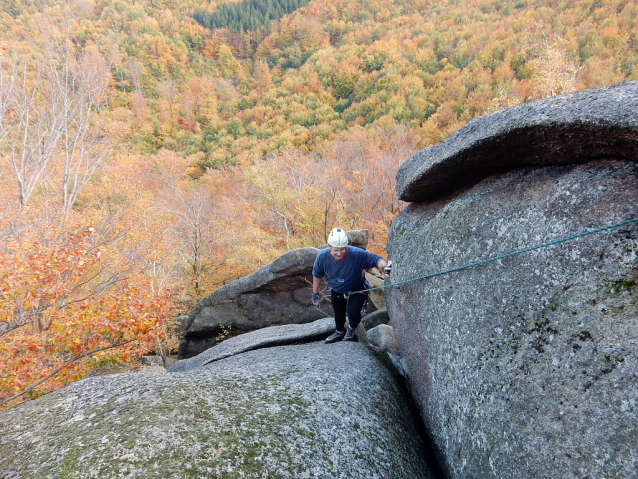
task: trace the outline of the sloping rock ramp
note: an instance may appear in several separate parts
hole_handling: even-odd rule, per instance
[[[256,349],[285,345],[297,342],[308,342],[325,338],[334,332],[335,327],[334,318],[328,317],[308,324],[297,325],[293,324],[289,325],[273,326],[255,331],[242,334],[228,339],[194,357],[178,361],[169,368],[169,372],[186,372],[207,365],[215,361]]]
[[[357,343],[309,344],[256,350],[223,359],[187,373],[152,374],[144,373],[115,375],[86,379],[34,401],[0,412],[0,477],[13,479],[52,478],[324,478],[411,479],[432,477],[425,459],[422,443],[413,424],[409,409],[393,370],[365,346]]]

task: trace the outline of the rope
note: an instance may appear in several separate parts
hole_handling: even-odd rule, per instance
[[[348,295],[382,289],[429,278],[461,270],[480,265],[499,260],[520,254],[547,247],[557,244],[573,240],[582,237],[626,225],[634,222],[638,222],[638,217],[637,217],[618,223],[564,238],[534,246],[517,251],[480,261],[461,266],[406,280],[381,286],[348,293]]]

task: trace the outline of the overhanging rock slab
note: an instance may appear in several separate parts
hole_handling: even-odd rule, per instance
[[[470,122],[438,145],[419,151],[402,165],[397,175],[397,193],[400,199],[410,202],[432,201],[479,182],[493,173],[528,166],[542,166],[578,164],[602,158],[630,160],[638,158],[638,143],[634,140],[638,134],[638,81],[631,81],[609,87],[563,95],[534,101],[484,116]]]

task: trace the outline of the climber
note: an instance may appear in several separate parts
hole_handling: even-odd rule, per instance
[[[335,332],[325,340],[326,344],[340,340],[353,341],[355,329],[361,321],[361,310],[367,297],[367,292],[348,295],[349,292],[354,292],[366,289],[364,285],[365,278],[364,269],[377,268],[387,277],[391,271],[391,262],[381,257],[354,246],[348,246],[348,238],[346,232],[341,228],[334,228],[330,233],[328,239],[328,248],[319,252],[315,261],[312,273],[313,277],[313,284],[312,301],[315,306],[319,306],[319,290],[322,278],[326,277],[331,296],[335,322]],[[349,323],[346,328],[346,312]]]

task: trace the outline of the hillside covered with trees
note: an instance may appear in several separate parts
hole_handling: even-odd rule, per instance
[[[0,402],[20,401],[82,377],[97,367],[128,360],[150,349],[169,350],[174,346],[164,333],[170,318],[188,309],[204,294],[252,271],[291,248],[322,244],[332,226],[371,229],[371,250],[382,254],[389,225],[402,206],[394,194],[394,176],[399,165],[418,149],[438,143],[472,119],[497,110],[542,97],[638,79],[638,4],[621,0],[521,0],[514,2],[495,0],[254,0],[200,3],[189,0],[76,0],[72,1],[0,0]]]

